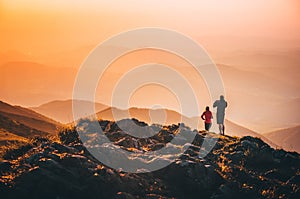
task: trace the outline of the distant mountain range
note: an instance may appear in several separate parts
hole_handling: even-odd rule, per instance
[[[268,138],[278,145],[285,149],[285,150],[292,151],[297,151],[299,154],[300,150],[300,125],[295,127],[283,129],[267,133],[264,134],[264,136]]]
[[[271,74],[267,74],[268,69],[261,67],[254,68],[247,67],[217,64],[226,87],[226,97],[229,104],[228,111],[228,115],[235,121],[259,132],[269,132],[275,129],[292,127],[299,123],[300,113],[300,99],[298,96],[298,92],[300,88],[298,83],[292,79],[288,80],[281,80],[280,78],[284,72],[284,70],[277,71],[277,69],[272,69],[268,68]],[[273,70],[277,72],[275,76]],[[293,70],[295,74],[297,69]]]
[[[229,103],[227,114],[233,120],[258,132],[269,132],[281,128],[289,128],[297,125],[300,117],[299,112],[300,102],[298,94],[299,86],[299,51],[294,52],[276,53],[270,53],[266,55],[260,52],[248,54],[240,53],[231,58],[230,57],[218,59],[217,65],[223,80],[226,91],[226,97]],[[31,107],[53,99],[67,99],[72,97],[72,90],[78,69],[70,67],[55,67],[29,60],[24,62],[21,56],[16,62],[6,58],[0,65],[0,80],[2,100],[15,104],[23,104]],[[195,85],[200,78],[194,75],[194,72],[191,67],[186,66],[184,62],[178,62],[170,57],[166,57],[164,64],[172,66],[181,73],[189,77],[189,80]],[[105,79],[106,84],[102,93],[109,95],[110,88],[111,83],[120,78],[124,71],[119,71],[123,68],[118,66],[118,70],[109,70],[106,74],[107,79]],[[140,64],[158,57],[159,55],[143,56],[147,54],[140,54],[139,58],[134,65]],[[71,118],[67,117],[58,119],[64,122],[69,122]],[[201,107],[210,102],[203,100]],[[145,99],[152,95],[145,93]],[[282,116],[280,120],[277,119],[280,114]],[[108,100],[107,95],[103,99]],[[234,59],[237,57],[242,57],[239,59]],[[129,61],[127,65],[132,65]],[[205,90],[206,89],[205,84],[203,84]],[[238,60],[235,62],[230,60]]]
[[[72,100],[59,100],[47,103],[40,106],[29,109],[18,106],[13,106],[4,102],[0,102],[0,140],[2,144],[10,140],[15,140],[24,141],[28,138],[38,135],[47,135],[57,133],[58,129],[64,126],[62,123],[68,123],[72,121]],[[98,119],[113,120],[120,120],[126,118],[133,118],[150,123],[158,123],[167,125],[174,124],[184,121],[186,125],[191,126],[196,122],[200,121],[197,129],[204,129],[202,120],[197,117],[190,118],[183,116],[177,112],[172,110],[156,109],[152,110],[145,108],[130,108],[128,116],[128,111],[116,108],[112,108],[100,103],[96,103],[95,107],[97,112]],[[274,148],[282,148],[286,150],[299,152],[299,126],[269,133],[261,134],[237,124],[229,120],[225,120],[226,130],[227,135],[242,137],[245,136],[251,136],[260,138]],[[80,101],[80,103],[86,104],[92,102]]]
[[[189,126],[195,126],[199,120],[200,121],[198,125],[197,129],[204,129],[203,122],[200,117],[195,117],[191,118],[184,116],[177,112],[172,110],[164,109],[155,109],[151,110],[146,108],[136,108],[134,107],[129,109],[129,115],[128,111],[113,107],[109,107],[101,103],[95,103],[95,111],[96,109],[98,119],[101,119],[115,121],[127,118],[135,118],[150,124],[154,123],[166,125],[176,124],[184,121],[185,124]],[[32,107],[31,109],[41,114],[45,115],[58,121],[62,123],[68,123],[72,122],[73,117],[72,112],[72,100],[57,100],[42,105],[38,107]],[[258,137],[260,138],[274,148],[280,148],[281,145],[277,144],[270,139],[265,136],[243,126],[235,123],[229,120],[225,120],[226,130],[226,134],[239,137],[248,136]],[[77,103],[81,103],[85,105],[93,102],[83,101],[77,101]],[[84,109],[82,114],[84,116]]]
[[[128,111],[113,107],[109,107],[106,105],[99,103],[95,103],[95,109],[97,113],[98,118],[101,119],[110,120],[114,121],[129,118],[135,118],[150,124],[154,123],[170,125],[171,124],[176,124],[184,121],[187,125],[192,126],[196,126],[192,124],[196,124],[200,120],[198,128],[204,128],[203,125],[202,119],[198,117],[188,118],[190,117],[183,116],[179,113],[173,110],[165,109],[158,109],[138,108],[133,107],[129,109],[129,115]],[[72,122],[73,118],[72,111],[72,100],[57,100],[42,105],[38,107],[32,107],[31,109],[37,112],[46,116],[54,119],[62,123],[68,123]],[[226,130],[230,135],[242,137],[248,135],[257,136],[261,135],[254,131],[237,124],[228,120],[225,121],[226,126]],[[83,101],[76,101],[85,105],[93,102]],[[85,115],[83,110],[82,115]]]
[[[50,102],[37,107],[33,107],[29,108],[37,112],[53,119],[62,123],[69,123],[73,121],[72,106],[72,100],[55,100],[57,101],[52,101]],[[100,103],[95,103],[95,108],[96,112],[98,112],[108,108],[108,106]],[[93,102],[84,101],[80,100],[82,101],[77,100],[77,104],[78,102],[84,106],[91,103]],[[85,109],[81,111],[84,113]]]

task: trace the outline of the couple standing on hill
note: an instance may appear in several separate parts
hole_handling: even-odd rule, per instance
[[[219,130],[221,135],[224,135],[225,129],[224,123],[225,111],[226,106],[227,108],[227,103],[225,100],[223,95],[221,95],[219,100],[216,100],[213,105],[214,108],[217,107],[217,115],[216,113],[217,119],[217,123],[219,126]],[[208,131],[209,131],[210,127],[211,127],[212,123],[211,119],[213,118],[212,113],[209,109],[208,105],[206,108],[206,109],[201,116],[202,119],[205,120],[205,130]]]

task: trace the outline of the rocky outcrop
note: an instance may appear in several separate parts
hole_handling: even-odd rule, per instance
[[[145,173],[126,173],[121,170],[114,170],[104,165],[93,157],[87,150],[78,137],[75,129],[67,129],[59,134],[60,141],[54,141],[44,138],[36,139],[22,148],[7,151],[0,165],[0,195],[6,198],[121,198],[127,199],[134,198],[245,198],[300,198],[300,159],[299,154],[273,149],[258,138],[248,137],[239,138],[226,136],[219,137],[216,144],[206,157],[199,158],[199,154],[203,149],[202,144],[206,136],[218,137],[217,135],[203,132],[196,132],[181,124],[162,127],[155,125],[149,126],[145,123],[133,120],[137,125],[146,126],[149,131],[160,131],[150,138],[137,138],[129,135],[118,127],[117,123],[109,121],[98,121],[101,127],[109,139],[116,145],[140,155],[147,151],[154,151],[166,146],[178,132],[179,128],[187,133],[197,133],[193,142],[181,157],[177,158],[171,165],[156,171]],[[127,130],[135,130],[130,125]]]

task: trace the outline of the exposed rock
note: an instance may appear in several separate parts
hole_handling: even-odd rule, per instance
[[[237,138],[226,136],[221,136],[208,154],[204,157],[199,158],[199,154],[208,151],[202,144],[206,136],[218,136],[214,134],[192,131],[187,127],[181,124],[161,127],[156,125],[149,126],[145,123],[133,120],[135,124],[155,131],[160,130],[157,134],[148,138],[137,138],[129,135],[118,127],[115,122],[105,121],[94,122],[89,125],[89,121],[81,120],[81,124],[89,131],[84,139],[92,139],[107,151],[107,161],[114,161],[113,156],[125,161],[129,158],[124,154],[116,154],[116,146],[136,154],[136,163],[142,155],[148,151],[157,151],[164,147],[169,155],[181,153],[183,148],[187,147],[185,153],[168,166],[156,171],[148,173],[126,173],[121,170],[114,170],[104,165],[93,157],[82,143],[75,129],[67,129],[59,134],[60,143],[46,139],[34,139],[32,143],[14,150],[10,150],[3,156],[4,160],[0,164],[0,196],[4,198],[122,198],[126,199],[137,198],[237,198],[299,198],[300,182],[300,161],[299,154],[272,149],[260,139],[251,137]],[[187,136],[180,137],[179,141],[171,143],[173,138],[177,135],[179,130],[185,135],[196,135],[192,144],[185,143]],[[156,157],[161,162],[170,162],[169,156]],[[105,144],[103,136],[107,136],[114,144],[110,146]],[[96,125],[100,125],[105,135],[95,132]],[[140,168],[140,171],[147,171],[147,168]],[[136,127],[130,127],[131,131]],[[184,143],[183,147],[180,143]]]

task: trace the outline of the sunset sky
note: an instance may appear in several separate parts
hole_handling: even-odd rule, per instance
[[[0,80],[1,86],[0,91],[1,99],[9,103],[25,106],[36,106],[52,100],[63,99],[70,99],[77,70],[92,49],[105,40],[114,35],[131,29],[145,27],[160,27],[174,30],[186,35],[194,40],[204,47],[216,63],[230,65],[235,67],[223,67],[225,87],[231,104],[228,116],[241,123],[249,120],[244,113],[251,111],[251,107],[240,113],[236,111],[248,106],[249,102],[254,102],[259,92],[261,101],[256,103],[257,110],[253,110],[253,114],[264,108],[264,115],[270,108],[268,102],[272,101],[274,106],[279,107],[283,104],[294,104],[299,102],[299,78],[300,20],[300,0],[253,0],[249,1],[231,0],[189,0],[185,1],[173,0],[80,0],[0,0]],[[137,52],[136,57],[130,56],[114,64],[118,65],[146,64],[142,61],[150,62],[154,58],[166,59],[165,63],[178,66],[181,62],[167,55],[154,53],[147,58],[143,52]],[[103,81],[106,91],[113,89],[111,83],[116,81],[125,71],[115,66]],[[131,101],[135,105],[142,106],[145,93],[138,91]],[[247,80],[246,85],[251,87],[237,87],[241,84],[235,82],[234,74],[238,74],[241,81]],[[110,98],[102,95],[96,99],[107,104]],[[162,89],[157,90],[150,86],[147,91],[163,93]],[[145,98],[151,103],[161,98]],[[176,99],[168,99],[169,102],[175,103]],[[256,117],[258,121],[267,116]],[[188,77],[189,71],[183,69],[182,73],[186,72]],[[166,99],[172,94],[165,94]],[[208,101],[204,100],[202,106]],[[173,107],[171,103],[167,107]],[[206,99],[207,95],[202,97]]]
[[[17,51],[36,58],[43,62],[49,62],[49,54],[57,54],[61,52],[72,51],[89,46],[91,48],[114,34],[134,28],[152,26],[172,29],[183,33],[191,37],[209,49],[221,50],[226,49],[248,47],[264,48],[273,47],[274,48],[300,46],[293,41],[299,41],[300,23],[300,2],[296,0],[253,0],[249,1],[227,0],[211,0],[207,1],[199,0],[178,1],[170,0],[142,0],[115,0],[111,1],[95,0],[84,1],[74,0],[63,1],[59,0],[1,0],[0,5],[0,43],[2,52],[11,51]],[[259,41],[253,46],[254,40]]]

